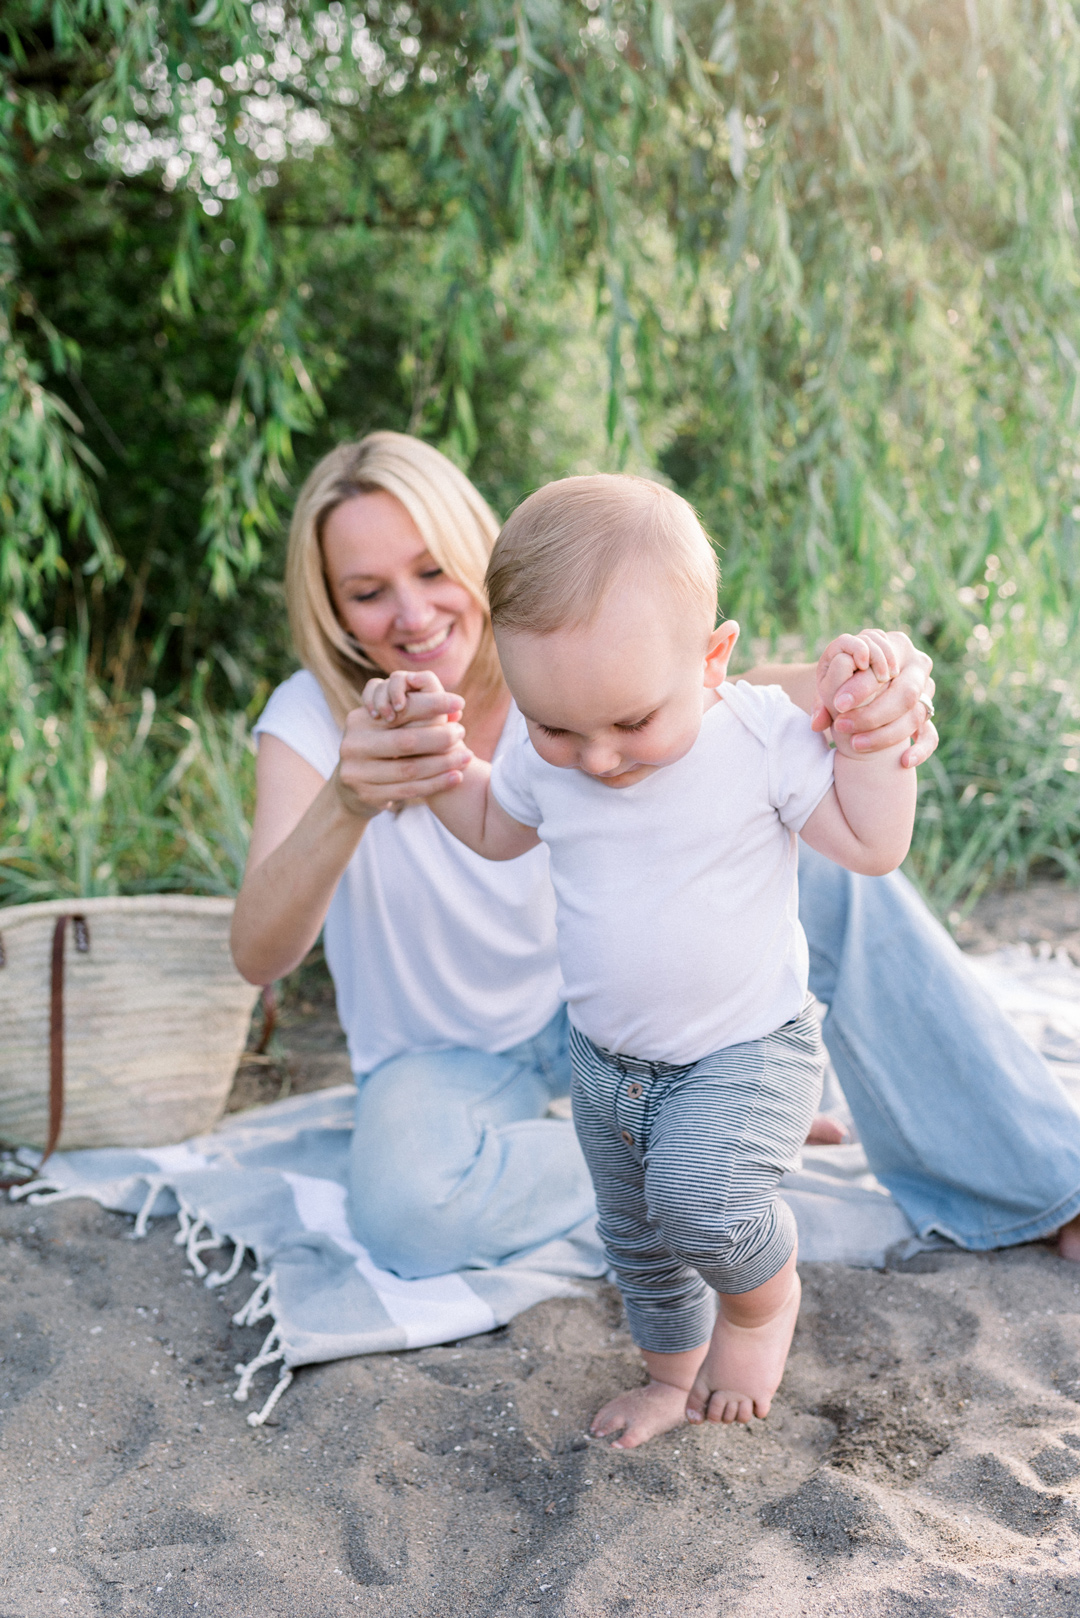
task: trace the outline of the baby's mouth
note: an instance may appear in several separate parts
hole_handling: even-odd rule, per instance
[[[450,637],[453,627],[452,623],[444,626],[423,640],[405,643],[401,643],[401,650],[410,656],[424,656],[440,649]]]
[[[618,773],[593,777],[601,784],[613,788],[636,784],[637,780],[645,774],[651,773],[655,766],[645,765],[639,763],[632,766],[624,767]]]

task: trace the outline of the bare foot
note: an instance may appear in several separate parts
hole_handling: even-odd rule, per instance
[[[621,1430],[622,1434],[610,1447],[618,1449],[631,1449],[662,1433],[682,1424],[685,1418],[687,1390],[652,1379],[647,1386],[623,1392],[604,1406],[594,1419],[590,1430],[594,1437],[604,1437]]]
[[[1080,1262],[1080,1214],[1063,1227],[1058,1233],[1058,1241],[1057,1246],[1059,1255],[1064,1259],[1074,1262]]]
[[[805,1145],[838,1145],[846,1143],[848,1138],[847,1131],[838,1123],[824,1114],[818,1114],[814,1118],[807,1135]]]
[[[754,1415],[763,1419],[769,1412],[772,1398],[781,1381],[799,1311],[801,1288],[798,1276],[792,1268],[789,1288],[775,1313],[757,1325],[737,1325],[725,1316],[725,1306],[738,1303],[738,1299],[721,1300],[722,1308],[715,1325],[710,1345],[686,1404],[686,1420],[694,1424],[703,1421],[749,1423]]]

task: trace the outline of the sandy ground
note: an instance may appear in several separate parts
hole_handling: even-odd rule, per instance
[[[80,1201],[39,1208],[0,1204],[0,1468],[0,1618],[191,1613],[266,1618],[363,1614],[505,1618],[536,1613],[568,1618],[836,1614],[899,1618],[1028,1614],[1080,1618],[1080,1274],[1039,1245],[991,1255],[930,1254],[888,1273],[806,1265],[804,1307],[785,1381],[769,1420],[750,1429],[683,1430],[626,1455],[585,1439],[585,1424],[599,1403],[638,1373],[613,1290],[598,1285],[584,1299],[541,1304],[499,1333],[444,1347],[302,1370],[267,1428],[250,1430],[232,1397],[234,1365],[254,1353],[263,1332],[233,1327],[230,1317],[252,1286],[242,1274],[221,1298],[194,1280],[165,1221],[141,1244],[130,1241],[131,1221]],[[317,970],[296,984],[268,1062],[247,1063],[238,1079],[234,1106],[340,1081],[342,1056]],[[1080,943],[1080,898],[1049,886],[984,902],[965,932],[969,948],[1025,937]]]

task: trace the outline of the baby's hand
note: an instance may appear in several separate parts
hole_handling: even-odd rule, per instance
[[[370,717],[390,727],[458,721],[464,707],[464,699],[458,695],[446,692],[433,672],[410,673],[405,671],[396,671],[388,677],[371,679],[366,685],[361,700]]]
[[[894,646],[884,631],[866,628],[858,635],[843,634],[835,638],[820,656],[817,671],[817,703],[812,719],[813,730],[826,730],[838,716],[875,699],[900,670]],[[861,700],[849,691],[838,697],[841,688],[859,674],[865,675],[866,691]]]

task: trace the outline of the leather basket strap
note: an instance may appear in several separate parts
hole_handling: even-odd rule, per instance
[[[62,1128],[64,1104],[64,982],[66,929],[69,922],[73,925],[75,948],[80,953],[88,953],[90,945],[89,931],[85,916],[78,914],[63,914],[56,919],[53,933],[51,955],[49,1035],[49,1067],[50,1073],[48,1134],[43,1155],[36,1169],[16,1178],[0,1179],[0,1191],[18,1186],[36,1177],[56,1146]]]
[[[260,1037],[255,1049],[255,1055],[261,1055],[265,1053],[278,1021],[279,1009],[275,984],[271,983],[262,987],[261,996],[263,1015]]]

